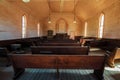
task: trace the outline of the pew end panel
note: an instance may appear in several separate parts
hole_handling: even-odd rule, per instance
[[[113,52],[111,52],[107,51],[108,56],[107,60],[107,64],[111,67],[114,68],[115,66],[115,61],[116,59],[120,59],[120,48],[116,47]]]

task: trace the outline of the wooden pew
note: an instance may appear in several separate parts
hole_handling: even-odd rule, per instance
[[[4,47],[0,47],[0,58],[5,58],[7,61],[6,67],[7,66],[11,65],[11,63],[8,55],[10,54],[8,50],[6,50],[8,49]]]
[[[89,47],[87,46],[82,46],[84,47],[78,46],[31,46],[32,55],[33,54],[56,54],[56,53],[60,55],[64,54],[62,55],[68,55],[69,52],[69,55],[73,55],[72,54],[75,55],[88,55],[89,51]],[[73,54],[73,53],[74,53],[75,54]]]
[[[53,39],[49,40],[45,40],[42,42],[47,43],[76,43],[77,41],[76,40],[68,39]]]
[[[103,80],[103,76],[105,63],[105,56],[103,55],[100,56],[99,54],[99,56],[95,55],[94,56],[88,55],[42,55],[38,54],[40,55],[24,54],[13,54],[11,55],[10,56],[11,60],[12,60],[14,71],[14,79],[17,79],[20,75],[21,74],[25,71],[25,68],[44,68],[55,69],[59,72],[59,69],[92,69],[94,70],[94,74],[96,75],[99,80]],[[59,77],[59,73],[56,75]]]
[[[107,59],[107,63],[110,67],[114,68],[115,67],[115,63],[114,65],[116,59],[120,59],[120,48],[116,47],[114,51],[112,52],[107,51],[108,56]]]
[[[36,46],[80,46],[80,43],[40,43]]]

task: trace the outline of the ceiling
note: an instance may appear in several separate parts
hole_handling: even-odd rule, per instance
[[[40,19],[43,19],[49,16],[49,9],[51,13],[54,12],[70,13],[73,13],[74,9],[74,0],[32,0],[28,3],[23,3],[22,0],[5,0],[7,1],[14,5],[16,5],[20,7],[22,9],[29,12],[34,16]],[[76,16],[80,19],[85,20],[91,17],[99,12],[100,12],[107,7],[108,7],[112,4],[118,0],[75,0],[75,12]]]

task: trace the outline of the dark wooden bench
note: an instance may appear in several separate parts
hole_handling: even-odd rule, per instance
[[[42,42],[47,43],[76,43],[77,41],[76,40],[68,39],[53,39],[49,40],[45,40]]]
[[[0,47],[0,58],[5,58],[7,61],[6,66],[12,65],[11,64],[8,54],[9,55],[10,54],[7,49],[6,47]]]
[[[116,49],[112,52],[107,51],[108,58],[107,56],[107,61],[106,61],[109,66],[113,68],[115,67],[115,61],[116,59],[120,59],[120,48],[116,47],[118,48],[114,48]]]
[[[25,71],[25,68],[41,68],[56,69],[57,71],[57,75],[59,79],[59,69],[92,69],[94,70],[94,74],[96,75],[99,80],[103,80],[103,76],[105,63],[105,56],[101,55],[102,56],[98,55],[100,56],[94,55],[95,56],[87,55],[40,55],[24,54],[14,54],[10,55],[11,60],[12,60],[14,71],[14,79],[18,78],[20,75],[21,74]]]
[[[87,46],[82,47],[80,46],[31,46],[32,55],[33,54],[56,54],[56,53],[60,55],[64,54],[62,55],[68,55],[69,52],[69,55],[73,55],[71,54],[76,55],[88,55],[89,51],[89,47]]]
[[[80,46],[80,43],[40,43],[39,46]]]

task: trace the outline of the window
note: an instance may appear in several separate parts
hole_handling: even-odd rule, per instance
[[[27,24],[27,20],[25,15],[23,15],[22,18],[22,38],[25,38],[26,36],[26,30]]]
[[[85,22],[84,33],[85,38],[87,35],[87,28],[88,24],[89,23]]]
[[[37,26],[37,34],[39,38],[40,35],[40,23],[38,23]]]
[[[75,32],[73,31],[70,32],[70,37],[69,38],[73,40],[75,39]]]
[[[102,38],[103,37],[103,33],[104,21],[104,15],[103,12],[100,16],[99,21],[99,27],[98,34],[98,38]]]

